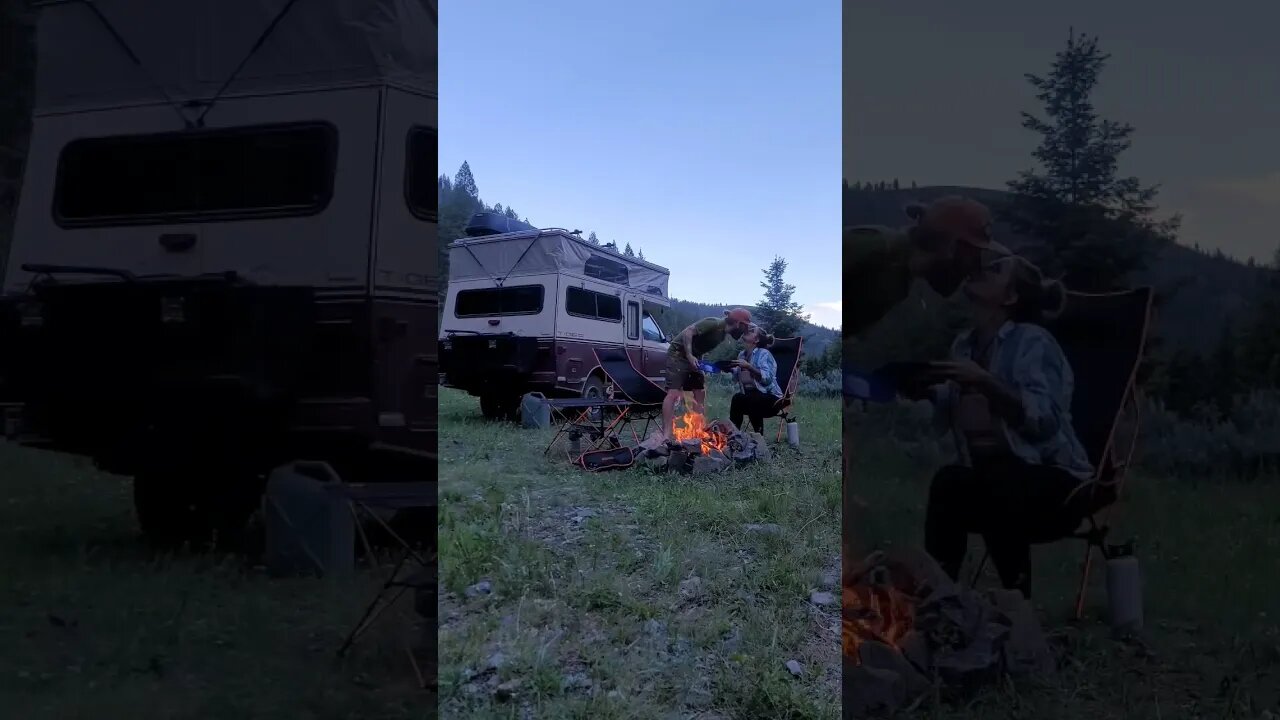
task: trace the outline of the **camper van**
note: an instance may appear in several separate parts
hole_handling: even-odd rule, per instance
[[[539,229],[499,216],[479,213],[466,228],[467,237],[449,244],[449,281],[440,334],[440,362],[445,384],[478,397],[485,418],[511,418],[517,413],[522,393],[539,392],[549,397],[602,397],[606,390],[606,380],[592,351],[597,348],[625,348],[636,368],[661,386],[669,341],[657,320],[669,306],[667,269],[583,240],[578,234],[562,229]]]
[[[29,151],[4,282],[0,363],[8,432],[25,444],[91,457],[104,470],[134,477],[134,498],[143,531],[160,540],[218,527],[230,534],[258,504],[266,472],[278,463],[298,458],[327,461],[356,480],[384,462],[435,473],[438,291],[436,148],[436,16],[424,0],[313,1],[208,0],[156,3],[101,0],[39,3],[37,89]]]

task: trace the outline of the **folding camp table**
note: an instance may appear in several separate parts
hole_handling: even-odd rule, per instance
[[[581,452],[601,448],[617,437],[618,431],[627,425],[630,410],[633,403],[623,400],[613,400],[605,398],[573,398],[569,399],[550,399],[546,401],[554,417],[558,419],[558,429],[543,454],[547,455],[561,438],[575,432],[580,433],[590,438],[588,447],[581,448]]]

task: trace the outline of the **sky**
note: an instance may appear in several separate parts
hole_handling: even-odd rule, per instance
[[[1217,249],[1240,259],[1271,260],[1280,242],[1280,48],[1274,29],[1280,25],[1280,4],[1252,0],[1104,2],[1043,3],[1003,0],[957,3],[946,0],[846,2],[844,16],[843,175],[851,181],[899,178],[922,185],[953,184],[997,188],[1032,164],[1030,153],[1038,138],[1020,127],[1020,111],[1037,109],[1024,73],[1044,74],[1072,28],[1099,36],[1101,48],[1112,55],[1094,100],[1102,117],[1135,125],[1133,148],[1121,156],[1120,172],[1163,187],[1158,204],[1185,217],[1179,242]]]
[[[642,250],[648,260],[671,270],[670,293],[675,298],[712,303],[754,303],[761,299],[763,271],[776,254],[788,260],[787,279],[814,322],[836,328],[840,322],[841,7],[836,0],[788,4],[755,0],[654,1],[637,5],[589,0],[453,2],[440,6],[440,169],[451,177],[465,159],[472,169],[483,201],[511,206],[537,226],[579,229]]]

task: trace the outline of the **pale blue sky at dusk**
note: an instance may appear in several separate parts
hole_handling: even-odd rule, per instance
[[[647,259],[671,270],[671,296],[704,302],[753,303],[760,299],[762,271],[776,253],[789,261],[788,279],[815,322],[834,327],[840,323],[841,8],[835,0],[791,4],[759,1],[681,2],[662,0],[638,5],[567,0],[540,3],[452,1],[440,7],[440,171],[451,176],[468,160],[484,202],[509,205],[537,226],[595,231],[601,240],[642,249]]]

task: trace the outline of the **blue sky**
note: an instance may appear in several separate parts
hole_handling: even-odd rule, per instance
[[[510,205],[536,225],[578,229],[643,250],[646,259],[671,269],[671,295],[704,302],[756,302],[763,270],[776,253],[789,261],[788,279],[815,322],[834,327],[840,323],[841,9],[835,0],[800,3],[660,0],[639,5],[585,0],[454,2],[440,7],[440,169],[451,177],[464,160],[470,163],[484,202]]]

